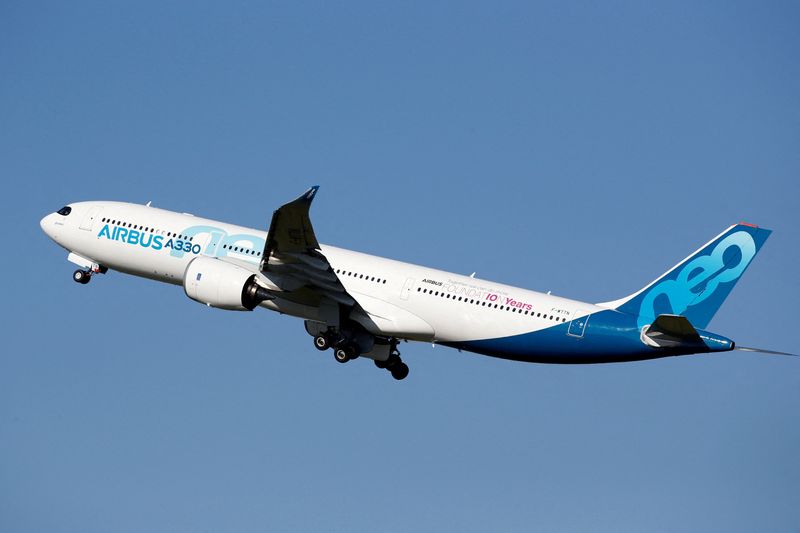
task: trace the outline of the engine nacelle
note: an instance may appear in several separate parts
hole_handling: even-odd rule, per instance
[[[194,259],[189,263],[184,275],[183,285],[187,296],[195,301],[221,309],[242,311],[252,310],[263,301],[273,297],[256,282],[256,276],[251,271],[215,258],[201,256]]]

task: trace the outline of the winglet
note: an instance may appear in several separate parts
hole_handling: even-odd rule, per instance
[[[297,200],[302,199],[311,202],[314,198],[319,188],[319,185],[315,185],[311,187]]]
[[[270,224],[260,265],[260,269],[264,272],[268,264],[270,256],[277,251],[284,253],[304,253],[310,250],[319,250],[319,244],[315,236],[309,217],[310,204],[320,187],[316,185],[311,187],[299,197],[274,211]]]

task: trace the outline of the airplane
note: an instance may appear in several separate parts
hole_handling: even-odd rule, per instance
[[[755,348],[737,348],[733,340],[704,329],[772,232],[748,223],[733,224],[648,285],[626,297],[609,302],[587,303],[449,272],[320,244],[310,221],[309,211],[319,187],[314,185],[298,198],[275,210],[267,232],[140,204],[106,201],[74,202],[42,218],[40,225],[45,234],[68,252],[67,260],[79,266],[72,279],[81,285],[111,270],[182,286],[187,297],[210,307],[246,312],[261,307],[303,319],[316,349],[333,351],[334,359],[342,364],[363,356],[401,381],[410,373],[397,348],[401,341],[418,341],[515,361],[571,364],[625,362],[693,354],[724,352],[735,349],[794,355]]]

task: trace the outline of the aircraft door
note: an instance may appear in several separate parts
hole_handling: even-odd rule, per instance
[[[411,290],[414,284],[415,280],[414,278],[407,278],[401,292],[400,298],[403,300],[408,300]]]
[[[573,317],[569,325],[567,334],[576,337],[583,337],[590,315],[587,310],[578,309],[573,313]]]
[[[203,254],[211,256],[216,256],[217,248],[220,243],[225,235],[224,233],[220,231],[212,230],[208,235],[206,242],[203,246]]]
[[[88,231],[92,230],[95,219],[99,218],[98,216],[103,207],[95,206],[94,207],[90,207],[80,224],[80,229]]]

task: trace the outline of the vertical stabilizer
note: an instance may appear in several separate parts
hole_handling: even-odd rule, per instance
[[[664,314],[684,315],[695,327],[705,328],[766,240],[772,231],[745,223],[740,223],[730,227],[657,279],[639,291],[623,299],[598,305],[638,316],[638,327],[652,323],[657,316]]]

